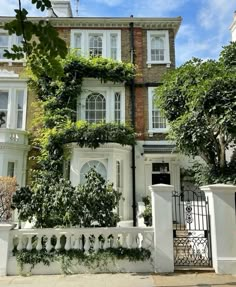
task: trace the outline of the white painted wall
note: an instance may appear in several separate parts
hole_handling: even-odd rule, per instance
[[[210,185],[201,187],[201,190],[203,190],[208,198],[209,202],[209,209],[211,225],[212,250],[213,266],[216,272],[222,274],[236,274],[236,235],[235,198],[236,186],[231,185],[219,184]]]

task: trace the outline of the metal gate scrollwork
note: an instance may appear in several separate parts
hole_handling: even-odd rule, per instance
[[[207,267],[212,267],[211,247],[210,226],[208,202],[203,193],[197,188],[195,190],[191,190],[180,192],[173,192],[173,223],[174,251],[174,258],[175,266],[184,266]]]

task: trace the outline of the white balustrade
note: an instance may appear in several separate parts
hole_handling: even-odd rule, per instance
[[[52,250],[58,250],[63,249],[68,250],[72,249],[77,250],[82,250],[86,253],[93,249],[96,253],[100,249],[104,249],[121,247],[126,248],[144,248],[153,249],[153,227],[115,227],[113,228],[86,228],[54,229],[23,229],[10,231],[11,241],[13,248],[19,251],[24,249],[29,250],[35,249],[39,251],[45,248],[48,253]]]

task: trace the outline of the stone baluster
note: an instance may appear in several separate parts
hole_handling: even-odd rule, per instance
[[[65,250],[67,250],[67,251],[71,249],[71,238],[70,234],[66,234],[65,237],[66,235],[66,239]]]
[[[27,244],[26,249],[28,250],[32,250],[32,235],[28,235],[27,238]]]
[[[112,246],[113,248],[117,248],[118,246],[118,234],[113,234]]]
[[[61,244],[60,239],[61,238],[60,235],[57,235],[56,237],[56,241],[55,250],[59,250],[61,248]]]
[[[42,249],[42,236],[40,235],[38,235],[37,240],[36,250],[39,251]]]
[[[84,249],[85,253],[88,253],[90,248],[90,246],[89,235],[84,235],[85,240]]]
[[[83,238],[84,237],[80,236],[79,241],[79,249],[82,250],[83,250]]]
[[[96,253],[98,251],[100,247],[99,240],[99,235],[97,236],[95,236],[95,240],[93,248]]]
[[[46,248],[47,252],[51,251],[52,247],[51,241],[51,237],[49,234],[47,237]]]
[[[108,236],[105,234],[104,235],[104,239],[103,248],[104,250],[110,247],[109,244]]]
[[[129,249],[132,247],[133,237],[131,233],[128,233],[126,238],[127,246]]]
[[[127,245],[127,234],[126,233],[122,233],[122,241],[120,242],[122,242],[121,246],[124,248],[125,248],[129,247]]]
[[[132,241],[131,248],[137,248],[138,247],[138,243],[137,234],[132,234]]]
[[[22,237],[20,234],[18,238],[19,239],[17,247],[17,250],[20,251],[23,249]]]
[[[73,247],[73,249],[78,250],[80,249],[80,238],[77,236],[75,239]]]

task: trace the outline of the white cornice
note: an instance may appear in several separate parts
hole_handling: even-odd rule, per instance
[[[44,19],[50,21],[53,25],[57,27],[74,28],[112,28],[112,29],[117,28],[129,28],[130,23],[133,23],[134,27],[138,27],[148,29],[173,29],[176,35],[182,21],[182,17],[164,18],[146,18],[136,17],[132,18],[128,17],[123,18],[117,17],[75,17],[67,18],[63,17],[59,18],[47,18],[31,17],[28,19],[34,22]],[[0,17],[0,26],[5,24],[7,22],[13,20],[13,17]]]
[[[0,142],[0,150],[23,150],[28,151],[30,150],[30,146],[28,145],[22,144],[18,144],[4,143]]]
[[[128,145],[123,146],[117,143],[106,143],[101,145],[97,148],[96,149],[88,148],[86,147],[82,148],[76,143],[66,144],[67,149],[68,148],[72,148],[78,150],[80,150],[84,152],[92,152],[90,151],[99,152],[107,152],[113,150],[118,150],[122,152],[130,152],[132,148]]]
[[[0,78],[15,78],[13,79],[19,78],[19,74],[15,73],[14,71],[10,71],[5,69],[0,69]]]

